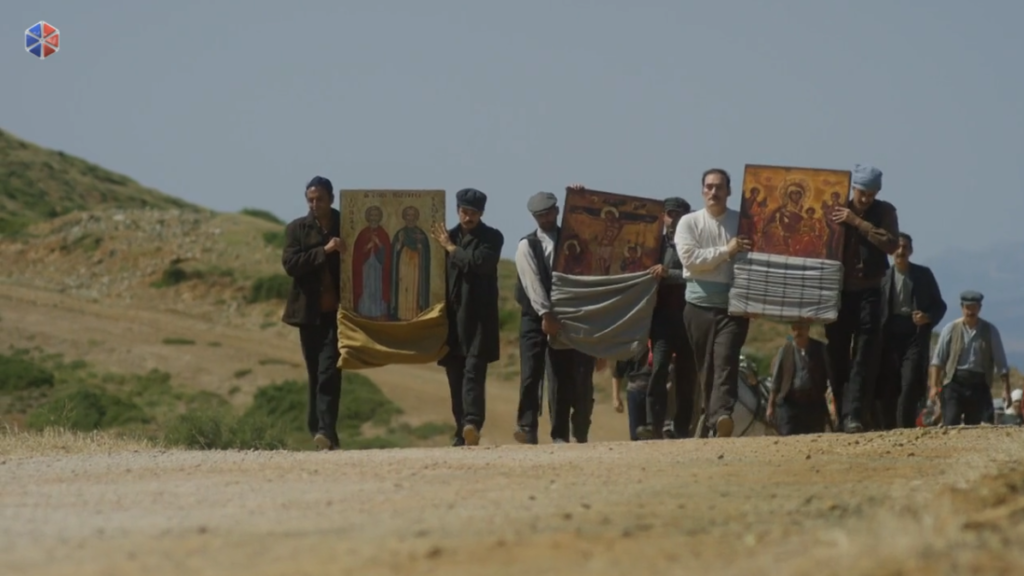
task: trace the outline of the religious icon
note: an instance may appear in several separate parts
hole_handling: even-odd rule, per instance
[[[570,275],[603,276],[645,270],[658,263],[662,236],[661,214],[663,210],[663,201],[584,189],[580,190],[567,189],[562,222],[562,234],[555,260],[554,270]]]
[[[355,310],[359,315],[369,319],[382,320],[387,319],[392,286],[391,243],[387,231],[380,226],[383,219],[383,211],[379,205],[371,205],[364,210],[364,217],[367,224],[356,236],[350,258],[352,270],[352,298]]]
[[[830,218],[833,208],[845,206],[849,193],[851,173],[847,171],[771,166],[747,165],[744,174],[739,233],[752,239],[754,252],[820,259],[841,260],[844,226],[833,224]]]
[[[445,192],[432,190],[345,190],[341,192],[342,237],[351,251],[343,259],[341,285],[343,309],[367,319],[379,321],[410,321],[434,305],[444,300],[444,250],[425,232],[436,222],[444,223],[445,209]]]
[[[591,265],[589,253],[586,249],[586,243],[579,238],[568,238],[561,243],[560,260],[562,263],[562,272],[569,275],[578,275],[576,276],[588,275],[591,268]]]

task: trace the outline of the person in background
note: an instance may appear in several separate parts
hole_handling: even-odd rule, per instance
[[[1024,415],[1021,410],[1022,406],[1022,398],[1024,398],[1024,390],[1019,389],[1015,389],[1011,391],[1010,399],[1011,403],[1006,409],[999,424],[1008,425],[1024,425]]]
[[[980,292],[968,290],[960,294],[962,317],[947,324],[940,334],[931,363],[930,378],[930,398],[938,398],[943,424],[947,426],[994,423],[994,408],[991,393],[992,387],[998,377],[1004,385],[1004,405],[1010,405],[1011,395],[1008,364],[1000,334],[995,325],[988,321],[980,318],[983,296]]]
[[[550,301],[554,253],[560,234],[558,222],[559,210],[556,196],[549,192],[538,192],[527,201],[527,208],[536,222],[537,228],[520,239],[515,256],[517,275],[515,298],[521,309],[520,328],[520,395],[517,414],[517,426],[513,435],[518,443],[537,444],[543,379],[548,375],[552,441],[568,442],[570,433],[570,412],[574,405],[575,381],[575,360],[582,355],[571,349],[554,349],[548,346],[548,337],[557,334],[561,326]]]
[[[739,212],[727,207],[727,201],[731,193],[731,180],[727,172],[721,169],[709,169],[702,175],[702,192],[705,208],[683,216],[676,229],[675,245],[684,269],[686,305],[683,312],[685,330],[694,351],[697,375],[705,394],[705,425],[715,437],[731,437],[734,426],[732,414],[738,398],[739,366],[740,353],[749,329],[749,318],[728,315],[728,295],[733,279],[733,258],[741,252],[751,250],[752,244],[749,238],[738,236]]]
[[[910,261],[913,251],[913,240],[909,234],[899,232],[898,248],[894,255],[894,265],[886,273],[882,280],[881,323],[883,327],[882,367],[877,394],[881,404],[881,427],[886,430],[915,427],[916,419],[927,393],[927,378],[931,336],[935,326],[940,324],[948,309],[931,269]]]
[[[865,431],[865,419],[874,417],[874,409],[866,410],[865,405],[874,406],[874,391],[881,354],[881,284],[889,265],[888,255],[895,253],[898,247],[898,220],[895,206],[876,198],[882,187],[882,172],[874,167],[856,164],[852,176],[853,195],[847,206],[831,209],[831,222],[844,226],[842,262],[844,268],[840,310],[837,319],[825,327],[832,372],[829,377],[841,419],[841,429],[848,434]]]
[[[689,430],[692,420],[695,401],[695,384],[690,386],[691,399],[688,403],[689,415],[683,413],[677,404],[681,400],[676,396],[677,390],[676,370],[675,368],[676,360],[673,356],[673,360],[669,366],[667,388],[667,396],[665,420],[662,427],[662,436],[666,439],[676,439],[689,437]],[[678,435],[676,430],[682,431]],[[691,381],[695,380],[695,375]]]
[[[332,207],[334,199],[333,185],[329,179],[317,175],[306,185],[305,198],[309,211],[307,215],[294,220],[286,226],[282,263],[284,270],[292,279],[292,287],[285,305],[282,321],[299,329],[300,343],[307,371],[308,391],[307,426],[315,444],[320,450],[333,450],[339,447],[337,426],[340,403],[342,373],[338,366],[339,356],[337,318],[340,295],[340,258],[346,247],[340,238],[340,212]]]
[[[653,439],[654,435],[650,428],[647,418],[647,392],[651,371],[649,361],[650,350],[648,346],[643,346],[635,358],[628,360],[615,362],[612,371],[612,391],[614,409],[621,414],[624,410],[622,398],[623,383],[624,381],[627,397],[625,407],[628,416],[629,436],[632,441]]]
[[[450,388],[452,411],[457,426],[453,446],[478,446],[486,412],[486,381],[488,364],[500,359],[498,283],[498,265],[504,242],[503,233],[481,221],[487,199],[484,192],[468,187],[455,194],[459,224],[447,230],[439,221],[432,230],[432,236],[446,252],[446,306],[448,321],[448,353],[437,363],[445,368]]]
[[[661,263],[650,268],[649,273],[660,279],[650,330],[653,364],[647,393],[648,411],[647,420],[656,438],[663,438],[665,429],[677,429],[679,437],[686,437],[690,426],[695,396],[696,371],[693,350],[684,325],[683,314],[686,304],[686,282],[683,275],[683,264],[676,249],[675,235],[678,224],[682,217],[690,212],[691,208],[687,201],[677,196],[665,199],[662,217],[664,229],[661,245]],[[674,365],[675,384],[673,397],[675,404],[672,409],[668,408],[668,387],[671,365]],[[674,424],[670,419],[669,413],[676,417]]]
[[[791,335],[777,353],[773,362],[771,386],[766,415],[769,423],[774,424],[780,436],[821,433],[825,431],[829,416],[826,395],[828,387],[828,371],[826,347],[824,342],[810,337],[808,323],[793,323],[791,327]]]

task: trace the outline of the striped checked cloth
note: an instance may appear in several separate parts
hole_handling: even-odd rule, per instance
[[[805,321],[819,323],[827,323],[836,320],[839,311],[844,269],[840,263],[832,260],[806,258],[751,252],[739,256],[734,264],[734,280],[729,295],[729,313],[733,315],[787,322]]]

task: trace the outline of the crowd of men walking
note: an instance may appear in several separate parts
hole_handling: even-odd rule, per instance
[[[831,389],[839,429],[846,433],[914,426],[926,397],[936,405],[945,425],[992,423],[995,417],[991,389],[1000,380],[1007,405],[1011,403],[1009,370],[998,329],[979,316],[983,295],[971,290],[960,294],[962,316],[944,326],[929,359],[932,335],[948,309],[932,271],[911,261],[914,239],[899,230],[896,207],[879,198],[883,173],[872,166],[856,165],[853,171],[851,200],[828,216],[846,229],[842,258],[844,281],[838,319],[825,327],[827,343],[811,337],[808,324],[792,324],[792,334],[774,357],[767,417],[782,435],[823,432],[829,419],[826,390]],[[738,235],[740,212],[727,206],[733,187],[728,172],[709,168],[701,177],[703,207],[696,211],[680,196],[664,200],[661,262],[647,271],[659,281],[649,339],[635,359],[616,362],[612,368],[615,408],[628,413],[631,439],[732,436],[740,375],[740,354],[749,330],[749,319],[727,314],[734,259],[752,248],[752,239]],[[521,309],[520,335],[521,387],[514,438],[520,443],[537,444],[545,375],[549,383],[549,413],[553,443],[587,442],[593,406],[593,375],[605,362],[574,350],[549,347],[549,338],[563,329],[551,301],[554,256],[560,233],[557,196],[541,191],[526,202],[537,227],[518,241],[515,258],[518,277],[514,297]],[[488,196],[468,187],[456,193],[458,224],[448,229],[440,223],[430,233],[446,252],[447,355],[438,363],[446,369],[456,430],[453,446],[477,445],[485,422],[487,366],[500,358],[498,266],[505,240],[503,233],[483,221]],[[340,260],[344,249],[331,181],[318,176],[304,190],[310,213],[288,224],[282,265],[294,283],[282,320],[298,328],[309,379],[308,430],[320,449],[338,448],[337,423],[341,390],[337,324]],[[693,426],[699,400],[705,426]],[[627,404],[621,403],[622,382],[626,382]]]

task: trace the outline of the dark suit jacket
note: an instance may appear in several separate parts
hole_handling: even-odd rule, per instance
[[[500,359],[498,292],[498,265],[504,241],[502,232],[481,222],[472,232],[463,236],[458,225],[449,230],[449,238],[457,246],[454,251],[446,254],[446,304],[449,327],[448,343],[450,355],[467,357],[476,356],[489,363]]]
[[[937,282],[930,268],[922,265],[911,263],[908,278],[911,285],[912,307],[927,314],[931,320],[931,324],[920,327],[920,332],[929,338],[935,327],[940,325],[943,318],[947,311],[947,306],[943,299]],[[891,317],[895,298],[895,266],[889,268],[882,280],[881,322],[883,327]]]
[[[312,213],[294,220],[286,226],[285,235],[286,242],[282,257],[282,264],[285,271],[293,280],[291,292],[287,300],[282,318],[283,322],[293,326],[314,325],[318,323],[321,315],[320,304],[322,274],[329,269],[335,281],[334,286],[340,300],[340,252],[327,254],[324,249],[330,236],[340,237],[340,212],[332,208],[332,224],[328,235],[324,234]]]

